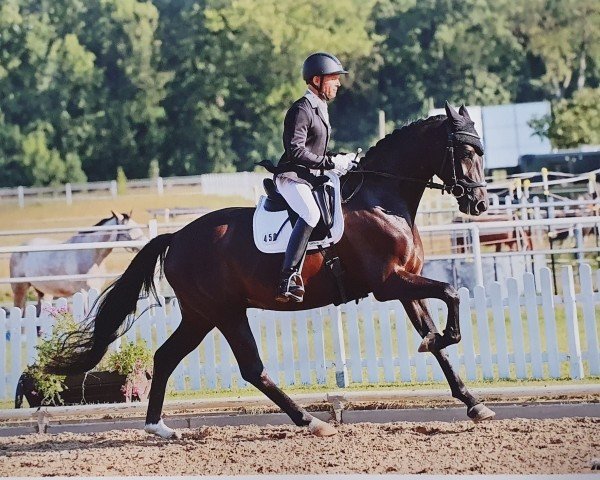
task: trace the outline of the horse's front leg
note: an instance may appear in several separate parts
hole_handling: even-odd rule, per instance
[[[459,298],[457,290],[449,284],[431,279],[405,271],[398,271],[391,275],[377,288],[373,292],[376,299],[380,301],[385,301],[397,299],[404,303],[411,301],[429,298],[437,298],[443,301],[447,305],[448,311],[446,326],[442,335],[438,334],[429,315],[424,315],[420,320],[428,329],[419,348],[419,352],[429,351],[433,352],[438,351],[448,346],[459,342],[461,338],[459,320]],[[415,324],[416,329],[421,333],[421,328]]]
[[[450,386],[453,397],[463,402],[467,408],[467,415],[475,422],[490,419],[494,417],[495,413],[472,395],[452,366],[445,350],[432,351],[439,364]],[[423,300],[404,301],[403,304],[409,318],[421,336],[425,338],[431,333],[436,333],[434,324],[427,306]],[[433,330],[429,325],[433,325]]]

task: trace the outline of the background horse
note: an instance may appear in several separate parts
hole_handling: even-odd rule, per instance
[[[35,277],[61,275],[94,274],[102,274],[106,272],[103,262],[111,252],[113,248],[96,248],[98,249],[59,251],[44,251],[13,253],[10,258],[10,277]],[[41,307],[42,299],[49,301],[54,297],[65,297],[70,296],[79,291],[94,288],[100,290],[105,282],[105,278],[91,278],[80,280],[41,280],[29,282],[19,282],[11,283],[14,299],[14,306],[25,308],[27,292],[30,287],[34,288],[38,296],[38,314]],[[128,230],[108,230],[88,232],[81,232],[68,239],[64,244],[138,240],[145,239],[142,231],[139,227]],[[112,216],[102,220],[94,226],[126,225],[136,227],[137,223],[130,218],[130,214],[119,214],[112,212]],[[46,238],[35,238],[22,245],[32,246],[47,245],[55,245],[62,242]]]
[[[309,251],[302,271],[306,292],[303,304],[275,302],[275,290],[283,254],[263,254],[254,245],[252,229],[254,208],[228,208],[204,215],[175,233],[156,236],[138,253],[122,276],[101,295],[96,317],[82,325],[80,331],[64,338],[64,345],[48,367],[49,372],[65,374],[89,370],[100,361],[109,346],[130,324],[140,292],[155,293],[153,281],[156,262],[160,262],[180,304],[182,315],[181,324],[155,353],[153,377],[146,420],[146,431],[168,438],[178,434],[163,423],[161,416],[167,380],[180,361],[197,346],[214,327],[218,328],[228,341],[239,365],[242,378],[259,389],[288,414],[294,423],[319,436],[334,435],[335,427],[317,419],[296,404],[270,379],[263,366],[245,311],[250,307],[277,310],[296,310],[316,308],[340,301],[340,294],[321,253]],[[415,122],[388,135],[369,150],[357,169],[345,175],[344,235],[335,249],[345,269],[345,286],[349,298],[358,299],[372,292],[378,301],[399,299],[423,340],[418,350],[432,352],[449,382],[453,396],[465,403],[468,416],[476,422],[495,415],[470,393],[452,367],[444,348],[461,340],[458,314],[459,298],[455,288],[445,283],[422,277],[423,247],[414,219],[424,190],[427,186],[451,192],[458,200],[460,210],[475,216],[488,208],[482,162],[483,149],[467,110],[462,106],[458,113],[446,104],[447,117],[442,115]],[[440,298],[448,307],[448,318],[443,335],[438,333],[425,303],[425,298]],[[435,173],[445,184],[434,184],[430,180]]]
[[[533,245],[530,233],[522,227],[513,227],[513,228],[493,230],[481,230],[479,234],[479,239],[482,247],[493,247],[496,252],[501,252],[505,245],[511,251],[533,251]],[[453,253],[465,253],[471,242],[469,236],[466,232],[455,232],[452,237],[453,245]],[[474,223],[486,222],[507,221],[512,221],[517,218],[505,215],[490,215],[479,218]],[[452,223],[470,223],[461,218],[455,218]]]

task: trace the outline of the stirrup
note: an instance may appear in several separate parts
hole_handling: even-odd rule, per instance
[[[299,272],[294,271],[290,273],[289,277],[283,277],[277,290],[276,300],[284,303],[290,300],[299,303],[303,301],[303,297],[305,292],[302,278]]]

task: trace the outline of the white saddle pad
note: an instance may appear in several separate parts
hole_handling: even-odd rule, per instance
[[[292,229],[287,210],[275,212],[269,212],[264,209],[264,204],[267,197],[263,195],[260,198],[253,217],[253,235],[255,244],[260,251],[264,253],[281,253],[286,251]],[[328,246],[337,242],[341,239],[344,229],[344,222],[342,213],[340,187],[339,177],[333,173],[325,172],[329,179],[328,183],[332,184],[335,192],[334,203],[334,223],[331,229],[331,236],[321,240],[308,242],[308,250],[312,250],[316,249],[320,246]]]

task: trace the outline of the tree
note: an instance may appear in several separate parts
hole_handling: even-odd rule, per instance
[[[81,15],[83,27],[80,34],[82,43],[96,56],[96,67],[102,74],[102,87],[98,95],[95,113],[97,117],[95,149],[85,160],[85,167],[92,179],[111,178],[118,165],[122,166],[131,178],[146,177],[151,160],[157,157],[160,146],[164,140],[164,131],[161,123],[165,114],[161,102],[166,95],[166,85],[172,77],[171,73],[159,70],[160,44],[156,37],[159,19],[158,11],[152,3],[133,0],[97,0],[88,3]]]
[[[0,49],[1,53],[0,72],[0,104],[2,136],[5,140],[0,147],[0,161],[9,172],[4,181],[10,184],[43,184],[85,180],[79,157],[81,135],[72,135],[72,127],[83,125],[76,111],[85,100],[88,83],[92,81],[93,59],[79,44],[74,36],[59,37],[48,13],[35,2],[10,0],[0,6]]]
[[[573,91],[582,89],[587,86],[598,86],[600,62],[600,4],[595,0],[534,0],[518,4],[515,13],[515,31],[532,58],[541,60],[543,69],[539,78],[534,78],[532,82],[540,86],[548,93],[557,98],[569,97]]]
[[[537,134],[549,138],[554,148],[573,148],[582,145],[600,145],[600,88],[588,88],[576,91],[572,99],[562,99],[554,102],[552,108],[552,114],[535,120],[531,123]]]
[[[382,64],[378,72],[379,103],[390,119],[403,120],[422,115],[433,105],[442,105],[445,100],[457,103],[484,104],[509,102],[517,95],[519,74],[523,61],[523,49],[513,34],[510,15],[512,2],[505,0],[490,2],[483,0],[466,0],[462,2],[447,0],[398,1],[389,0],[379,2],[374,13],[376,30],[383,40],[377,45]]]
[[[371,51],[373,41],[369,33],[369,16],[373,1],[341,0],[333,8],[315,0],[300,3],[293,0],[242,0],[234,2],[209,2],[191,5],[177,18],[193,35],[182,37],[169,28],[162,31],[176,41],[170,45],[181,53],[170,56],[181,60],[172,85],[174,94],[166,99],[165,105],[173,126],[170,130],[179,141],[173,143],[177,157],[183,160],[187,172],[192,173],[208,171],[250,170],[255,162],[265,158],[277,159],[282,153],[281,132],[285,111],[304,91],[300,70],[303,59],[311,52],[321,50],[333,51],[351,67]],[[169,7],[161,2],[161,12]]]

